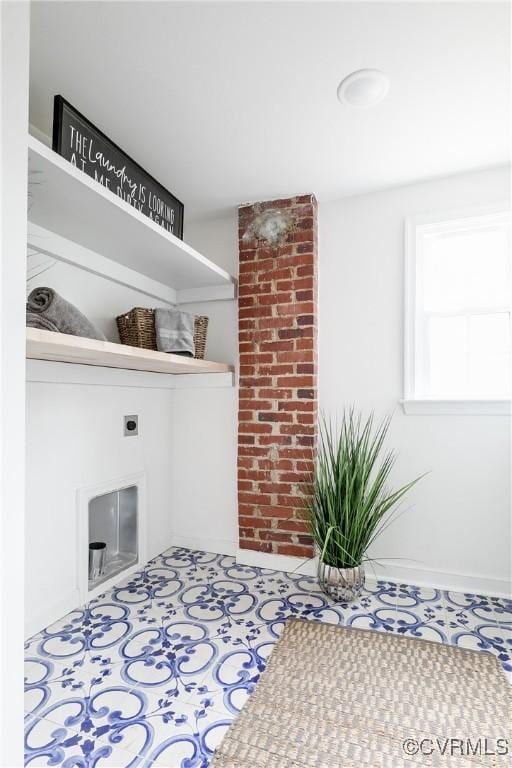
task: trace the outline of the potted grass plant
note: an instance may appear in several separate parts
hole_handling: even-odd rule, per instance
[[[317,462],[309,505],[311,531],[319,556],[318,575],[321,588],[332,597],[343,602],[353,600],[361,593],[365,582],[364,563],[369,560],[367,551],[376,538],[392,519],[399,501],[420,478],[414,480],[397,490],[390,490],[388,486],[389,476],[395,460],[394,452],[383,450],[390,422],[389,417],[375,426],[373,415],[365,420],[352,409],[344,413],[339,428],[323,417],[320,424]]]

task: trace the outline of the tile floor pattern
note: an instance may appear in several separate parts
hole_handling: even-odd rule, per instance
[[[25,766],[62,766],[66,768],[136,768],[206,768],[221,737],[252,691],[287,618],[293,617],[392,632],[496,653],[508,675],[512,674],[512,600],[443,591],[381,581],[370,583],[359,600],[351,604],[335,604],[322,593],[313,578],[239,565],[231,557],[173,547],[84,608],[75,611],[26,642],[26,695]]]

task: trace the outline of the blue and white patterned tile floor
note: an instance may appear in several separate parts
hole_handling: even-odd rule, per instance
[[[287,618],[293,617],[392,632],[496,653],[508,675],[512,672],[512,601],[383,582],[371,583],[356,604],[335,604],[321,593],[313,578],[238,565],[232,557],[174,548],[148,563],[146,567],[81,609],[75,611],[26,642],[26,702],[25,765],[33,766],[144,768],[206,768],[221,737],[254,688]]]

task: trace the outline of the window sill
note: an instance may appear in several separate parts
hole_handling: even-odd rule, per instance
[[[467,415],[512,415],[512,400],[508,399],[474,400],[466,400],[462,399],[456,400],[432,399],[403,399],[399,401],[403,408],[405,414],[414,415],[426,414]]]

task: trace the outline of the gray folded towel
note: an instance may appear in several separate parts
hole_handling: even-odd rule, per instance
[[[64,299],[55,291],[48,287],[36,288],[29,294],[26,305],[26,326],[54,331],[72,335],[101,340],[106,340],[104,334],[91,323],[76,307]]]
[[[178,310],[157,308],[155,311],[155,321],[156,341],[158,350],[163,352],[193,356],[195,355],[194,333],[195,331],[195,318],[194,316]]]

